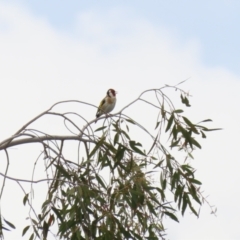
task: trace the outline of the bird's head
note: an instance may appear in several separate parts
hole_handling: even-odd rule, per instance
[[[112,97],[116,97],[117,92],[113,89],[109,89],[107,92],[107,96]]]

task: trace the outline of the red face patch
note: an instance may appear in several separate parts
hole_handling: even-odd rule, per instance
[[[116,95],[116,91],[114,89],[110,89],[107,91],[107,95],[110,97],[115,97]]]

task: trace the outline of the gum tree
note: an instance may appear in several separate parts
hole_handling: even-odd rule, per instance
[[[100,117],[96,125],[94,119],[88,122],[80,111],[82,105],[92,108],[96,106],[80,101],[63,101],[57,103],[27,123],[12,136],[0,143],[0,150],[5,152],[6,160],[6,170],[0,173],[2,177],[1,199],[4,195],[5,181],[17,181],[23,192],[23,205],[29,208],[28,225],[23,229],[22,234],[26,239],[145,239],[164,239],[165,233],[164,222],[165,216],[178,222],[178,215],[185,213],[187,209],[197,216],[199,215],[199,209],[205,200],[201,190],[201,183],[195,176],[195,170],[191,163],[196,149],[201,149],[200,141],[209,131],[218,130],[205,127],[209,119],[195,123],[185,116],[183,109],[190,106],[188,94],[177,85],[147,90],[117,113]],[[17,179],[8,175],[8,166],[11,161],[8,152],[12,147],[35,143],[41,147],[41,153],[36,162],[40,161],[44,162],[46,177],[38,180],[34,180],[36,166],[34,167],[32,179]],[[133,108],[140,102],[145,105],[142,109],[152,109],[152,115],[146,115],[149,119],[154,120],[154,125],[143,126],[139,120],[126,114],[128,108]],[[50,116],[62,121],[61,129],[54,134],[32,127],[35,123]],[[38,184],[46,184],[46,197],[40,208],[34,208],[34,188]],[[8,213],[3,211],[2,205],[0,223],[0,232],[3,239],[4,231],[15,227],[13,221],[7,218]],[[172,101],[166,94],[166,90],[174,90],[182,103],[182,109],[176,109]],[[77,111],[67,112],[61,112],[56,110],[60,105],[68,106],[73,103]],[[27,182],[31,185],[30,192],[24,189],[21,182]],[[216,210],[209,205],[212,212]]]

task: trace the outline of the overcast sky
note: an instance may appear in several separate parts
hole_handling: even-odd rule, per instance
[[[210,133],[207,139],[202,142],[203,150],[197,151],[193,166],[198,169],[197,173],[210,203],[218,207],[217,217],[211,215],[208,206],[204,205],[199,219],[187,212],[178,224],[165,219],[169,239],[178,240],[199,240],[240,239],[240,232],[239,228],[240,216],[239,160],[240,150],[238,142],[240,131],[239,123],[240,81],[240,1],[229,0],[195,1],[168,1],[154,0],[142,1],[138,0],[126,1],[64,1],[54,0],[50,1],[2,0],[0,4],[0,74],[1,88],[0,101],[1,115],[0,126],[1,140],[10,136],[25,123],[57,101],[71,99],[81,100],[97,105],[109,87],[119,91],[116,112],[139,95],[143,90],[161,87],[165,84],[175,84],[188,78],[189,79],[182,87],[191,93],[192,108],[188,112],[193,119],[200,120],[211,118],[214,122],[208,127],[222,127],[223,131]],[[20,239],[21,229],[17,231],[5,239]],[[91,112],[86,112],[87,119],[92,120],[95,114],[95,109]],[[14,173],[14,163],[12,163],[10,175]],[[19,191],[20,204],[23,197]],[[4,203],[14,200],[6,198]],[[15,155],[19,156],[16,149]],[[0,157],[4,159],[3,153]]]

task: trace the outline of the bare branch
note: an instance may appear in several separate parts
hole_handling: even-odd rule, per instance
[[[7,172],[8,172],[9,162],[9,157],[8,153],[6,149],[4,149],[6,154],[7,160],[7,164],[5,172],[5,176],[6,176]],[[0,196],[0,200],[2,198],[3,190],[5,185],[6,177],[4,177],[3,183],[2,186]]]
[[[15,145],[20,145],[30,143],[41,143],[44,141],[51,141],[58,140],[63,141],[68,140],[72,140],[86,142],[96,143],[95,141],[87,139],[80,138],[79,136],[61,136],[54,135],[50,136],[42,136],[30,138],[25,138],[17,140],[14,140],[10,142],[8,142],[0,146],[0,150],[6,149],[10,147],[17,146]]]

